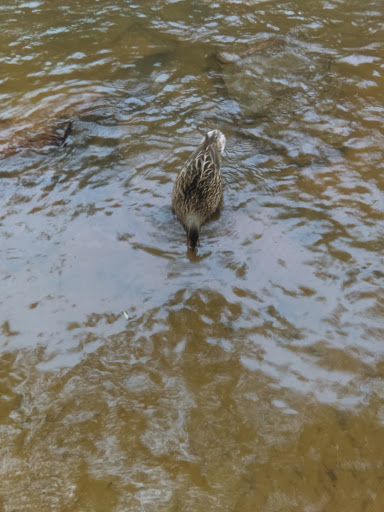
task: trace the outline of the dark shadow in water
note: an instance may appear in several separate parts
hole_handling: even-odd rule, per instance
[[[194,249],[188,247],[186,252],[186,256],[187,256],[190,263],[198,263],[209,257],[212,253],[211,251],[210,251],[206,253],[199,252],[199,248],[197,247]]]

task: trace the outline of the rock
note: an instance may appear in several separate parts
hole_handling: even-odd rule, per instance
[[[19,142],[15,141],[7,146],[7,148],[2,152],[3,156],[10,156],[22,149],[33,148],[31,149],[39,150],[48,146],[55,146],[60,147],[66,145],[66,141],[72,131],[73,122],[71,119],[65,126],[63,135],[58,135],[53,127],[48,127],[45,131],[32,136],[27,136],[19,140]]]
[[[31,106],[26,111],[23,104],[19,105],[20,116],[15,115],[10,118],[0,121],[0,156],[4,158],[11,156],[23,149],[30,149],[39,151],[48,146],[63,147],[72,131],[73,121],[79,119],[100,107],[102,96],[97,93],[82,93],[73,95],[62,94],[44,99],[38,104]]]
[[[239,61],[243,58],[254,53],[258,52],[271,47],[274,47],[280,44],[283,44],[283,39],[280,37],[273,37],[263,40],[258,40],[254,42],[250,43],[244,47],[230,53],[223,51],[216,53],[216,57],[219,62],[223,64],[231,64]]]
[[[245,114],[263,114],[275,108],[283,108],[290,111],[296,108],[301,96],[309,96],[313,88],[321,84],[329,68],[329,57],[322,53],[316,48],[296,40],[289,38],[272,37],[268,39],[254,42],[242,49],[223,51],[215,55],[222,69],[223,79],[229,96],[239,104]]]

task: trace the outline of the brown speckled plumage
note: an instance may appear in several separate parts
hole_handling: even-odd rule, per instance
[[[222,197],[221,154],[225,147],[225,136],[218,130],[214,130],[207,133],[198,147],[187,161],[177,177],[173,191],[172,202],[173,210],[185,228],[192,248],[196,246],[202,224],[212,216],[218,208]]]

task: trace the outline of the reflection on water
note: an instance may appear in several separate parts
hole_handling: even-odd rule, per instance
[[[171,1],[138,4],[110,0],[97,7],[91,1],[72,5],[34,1],[2,6],[3,31],[0,46],[2,111],[0,119],[1,355],[0,384],[1,510],[142,511],[222,510],[247,512],[381,510],[384,499],[381,448],[384,435],[383,379],[384,375],[383,168],[384,30],[382,2],[341,2]],[[178,171],[207,129],[222,129],[229,144],[223,167],[225,186],[224,206],[219,218],[203,227],[198,253],[188,251],[183,230],[170,211],[171,191]],[[72,119],[74,128],[65,148],[39,143],[47,134],[58,133]]]

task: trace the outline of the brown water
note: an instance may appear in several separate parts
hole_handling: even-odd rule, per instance
[[[0,276],[1,403],[0,414],[0,511],[54,511],[355,512],[384,510],[384,200],[384,5],[382,0],[258,1],[166,1],[132,3],[124,0],[68,2],[35,0],[4,3],[0,8],[1,31],[0,46],[1,147]],[[224,164],[225,200],[220,218],[204,227],[196,255],[187,251],[185,233],[170,211],[171,190],[177,173],[206,129],[220,128],[229,140]],[[47,129],[61,133],[69,117],[75,121],[67,147],[44,147],[32,141]]]

